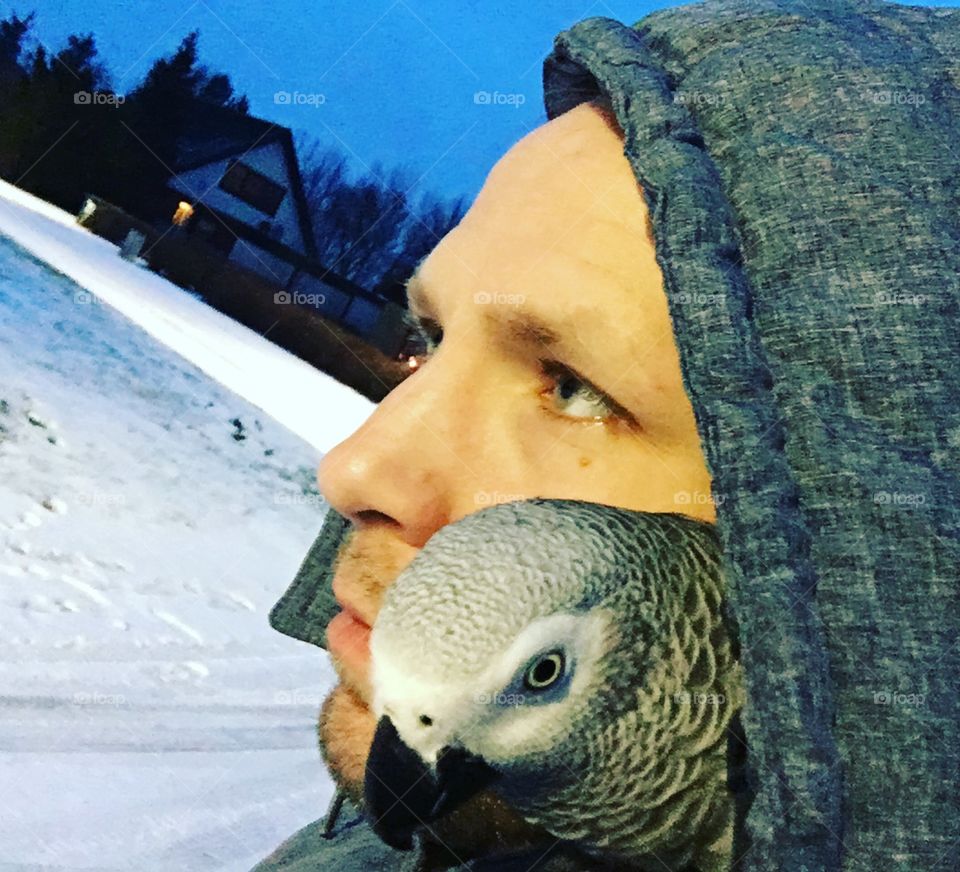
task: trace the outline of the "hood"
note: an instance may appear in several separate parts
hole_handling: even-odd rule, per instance
[[[708,2],[651,13],[632,27],[604,18],[589,18],[559,35],[544,65],[544,99],[548,119],[605,93],[626,135],[625,151],[647,200],[686,387],[711,473],[731,607],[739,624],[749,700],[743,715],[754,797],[742,810],[737,847],[745,870],[960,868],[960,735],[958,570],[960,545],[960,10],[898,6],[873,0]],[[348,524],[332,510],[292,585],[270,615],[278,631],[323,646],[325,625],[336,610],[330,591],[331,564]]]

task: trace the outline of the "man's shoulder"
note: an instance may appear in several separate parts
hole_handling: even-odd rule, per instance
[[[423,856],[419,851],[401,852],[391,849],[378,838],[362,814],[345,802],[335,827],[328,828],[323,818],[308,824],[285,841],[269,856],[259,863],[251,872],[317,872],[321,870],[335,870],[339,872],[420,872],[423,868]],[[558,844],[549,850],[480,859],[446,868],[465,872],[583,872],[596,868],[557,850]]]
[[[393,872],[414,872],[419,867],[415,854],[393,851],[381,841],[359,813],[351,810],[341,814],[339,824],[328,833],[324,819],[312,822],[298,831],[286,840],[272,853],[257,865],[252,872],[316,872],[320,870],[336,870],[340,872],[378,872],[382,870]]]

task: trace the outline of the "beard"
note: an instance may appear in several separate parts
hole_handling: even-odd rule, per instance
[[[319,715],[318,734],[321,756],[336,785],[358,809],[362,809],[365,766],[376,725],[372,714],[356,693],[342,683],[336,686],[323,702]]]
[[[437,821],[431,822],[422,835],[425,846],[425,854],[431,867],[446,868],[445,863],[464,861],[503,852],[549,847],[557,840],[545,831],[527,822],[492,792],[483,791]],[[355,691],[342,683],[337,685],[322,705],[318,725],[318,736],[323,759],[337,786],[358,809],[362,810],[365,768],[376,725],[373,715]]]

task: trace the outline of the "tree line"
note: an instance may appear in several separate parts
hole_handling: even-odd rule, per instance
[[[172,55],[156,58],[140,82],[126,93],[114,92],[109,73],[100,58],[94,34],[72,34],[56,53],[39,44],[31,48],[34,13],[0,19],[0,177],[69,211],[77,211],[85,193],[95,193],[135,215],[163,187],[177,161],[178,143],[211,104],[238,113],[250,113],[248,97],[237,93],[228,73],[210,70],[199,58],[199,31],[188,32]],[[426,190],[415,194],[415,175],[404,166],[388,170],[378,163],[362,173],[353,172],[345,153],[304,132],[296,136],[300,166],[321,264],[356,283],[404,303],[402,285],[417,263],[466,212],[465,198],[449,200]]]

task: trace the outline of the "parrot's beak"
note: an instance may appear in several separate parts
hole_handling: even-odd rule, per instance
[[[415,831],[451,811],[492,782],[495,776],[494,770],[480,758],[458,748],[444,749],[439,753],[435,772],[430,769],[420,756],[403,742],[389,717],[384,716],[379,720],[366,765],[364,791],[365,811],[376,834],[387,844],[399,850],[412,850]]]

